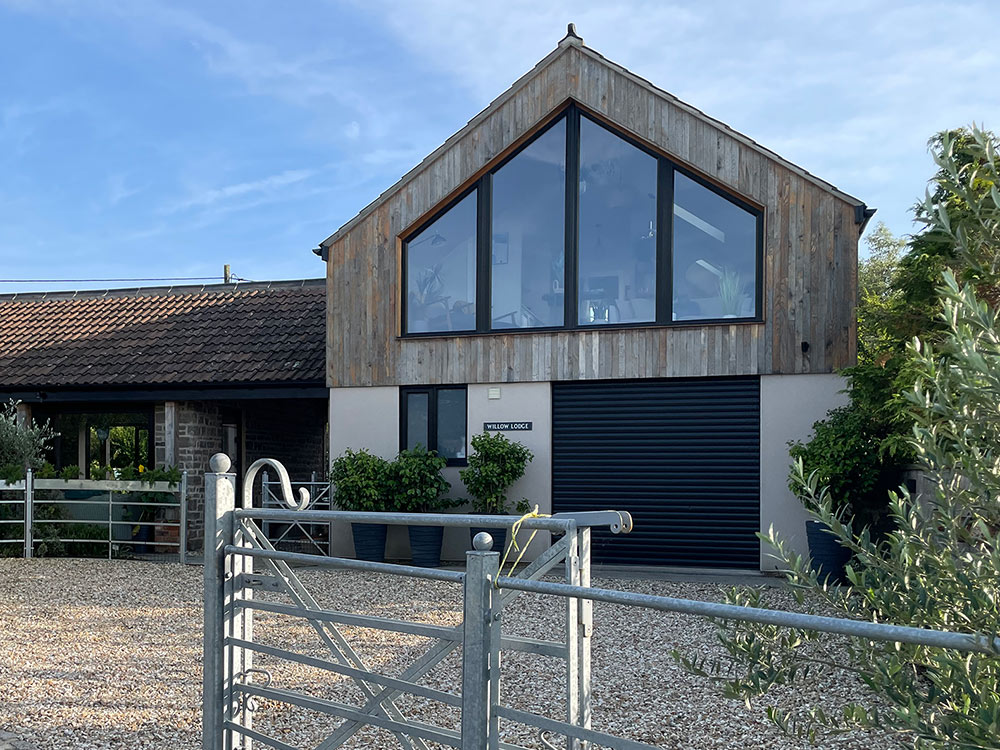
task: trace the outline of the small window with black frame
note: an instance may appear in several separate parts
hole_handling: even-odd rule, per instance
[[[465,465],[467,457],[467,390],[465,386],[422,386],[401,388],[400,420],[400,450],[412,449],[420,445],[435,451],[447,460],[448,465]]]

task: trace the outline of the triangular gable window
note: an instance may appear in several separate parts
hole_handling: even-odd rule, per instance
[[[418,228],[404,243],[404,331],[407,335],[621,326],[761,319],[762,212],[593,118],[572,105],[517,152],[497,165],[452,203]]]

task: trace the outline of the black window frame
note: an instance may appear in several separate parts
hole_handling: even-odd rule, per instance
[[[650,327],[686,327],[712,325],[756,324],[764,321],[764,210],[603,121],[574,102],[570,102],[513,152],[503,158],[434,213],[401,237],[400,329],[402,338],[433,338],[490,334],[524,334],[574,330],[632,329]],[[653,321],[608,323],[580,323],[578,310],[580,126],[581,118],[585,118],[657,160],[655,317]],[[491,310],[492,280],[491,245],[492,237],[492,176],[550,129],[565,119],[566,123],[565,243],[564,256],[564,323],[558,326],[492,328]],[[755,217],[756,232],[754,294],[755,311],[752,317],[673,320],[673,259],[674,175],[676,171]],[[407,332],[408,243],[473,191],[477,191],[476,273],[476,318],[474,330]]]
[[[443,391],[462,391],[465,397],[465,438],[466,458],[446,458],[447,466],[467,466],[467,456],[469,448],[468,405],[468,392],[467,385],[456,384],[444,385],[410,386],[400,386],[399,429],[399,451],[407,450],[408,441],[408,424],[407,413],[409,394],[428,394],[428,444],[424,448],[438,452],[438,392]]]

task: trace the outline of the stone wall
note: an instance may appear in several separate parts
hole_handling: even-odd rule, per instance
[[[242,456],[234,456],[235,465],[241,473],[254,461],[262,457],[275,458],[285,465],[293,481],[308,480],[314,470],[320,477],[326,473],[326,431],[327,405],[325,400],[294,399],[233,402],[196,401],[157,403],[154,408],[154,454],[157,467],[175,466],[188,474],[187,513],[188,550],[197,553],[202,547],[204,522],[204,477],[211,456],[225,449],[223,410],[242,412]]]

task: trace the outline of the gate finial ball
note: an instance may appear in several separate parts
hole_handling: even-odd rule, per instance
[[[493,544],[493,538],[488,532],[478,532],[473,539],[473,546],[476,551],[491,551]]]
[[[228,455],[220,452],[213,455],[210,459],[210,467],[212,472],[217,474],[228,473],[232,465],[232,462]]]

